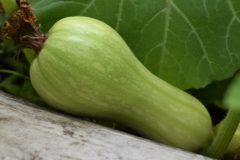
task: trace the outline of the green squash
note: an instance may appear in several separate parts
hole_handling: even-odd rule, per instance
[[[104,23],[95,19],[84,17],[68,17],[57,22],[48,33],[48,37],[42,49],[36,59],[32,62],[30,70],[30,77],[33,85],[37,92],[47,103],[56,108],[69,113],[76,115],[110,119],[130,127],[153,140],[178,147],[189,150],[197,150],[206,146],[212,137],[212,128],[211,119],[205,107],[196,99],[190,95],[160,79],[148,71],[138,60],[118,33]]]

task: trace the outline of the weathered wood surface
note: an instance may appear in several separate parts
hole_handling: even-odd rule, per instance
[[[5,160],[211,160],[202,156],[175,149],[133,136],[88,122],[58,113],[44,109],[14,98],[0,91],[0,159]]]

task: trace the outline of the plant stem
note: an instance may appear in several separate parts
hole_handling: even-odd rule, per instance
[[[0,2],[2,3],[4,10],[8,15],[10,15],[15,11],[18,9],[18,4],[17,6],[16,0],[1,0]]]
[[[25,75],[21,73],[11,70],[4,69],[0,69],[0,73],[4,73],[13,75],[24,78],[30,78]]]
[[[215,138],[214,138],[212,143],[208,149],[207,151],[207,155],[214,158],[221,158],[224,154],[237,128],[240,120],[240,113],[235,110],[232,110],[230,109],[226,117],[221,123],[217,131]]]

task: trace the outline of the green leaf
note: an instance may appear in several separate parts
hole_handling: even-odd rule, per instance
[[[46,31],[58,20],[67,16],[82,15],[97,18],[107,23],[119,32],[142,63],[155,74],[165,80],[183,89],[196,88],[203,87],[215,80],[222,80],[231,77],[236,70],[240,68],[240,4],[238,0],[152,0],[150,1],[142,0],[62,0],[30,0],[32,3],[42,27]]]
[[[1,81],[0,82],[0,89],[5,91],[16,96],[20,97],[35,103],[42,104],[45,102],[37,95],[32,86],[29,78],[23,78],[23,76],[19,73],[13,71],[5,72],[5,73],[9,74],[11,74]],[[22,84],[21,82],[22,80]]]
[[[33,87],[31,83],[30,79],[25,79],[23,85],[22,85],[20,90],[19,91],[19,97],[21,97],[32,102],[39,104],[44,104],[44,101],[38,96]]]
[[[20,86],[15,83],[15,82],[18,78],[19,77],[15,75],[11,75],[9,76],[2,81],[0,83],[0,89],[2,89],[8,92],[9,93],[14,94],[12,95],[17,95],[17,97],[20,89]]]
[[[233,110],[238,110],[236,111],[240,112],[240,74],[238,74],[234,79],[233,81],[228,88],[225,94],[224,98],[224,102],[223,102],[226,106],[227,107]]]

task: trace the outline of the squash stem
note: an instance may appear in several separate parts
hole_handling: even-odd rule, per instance
[[[45,41],[47,37],[41,30],[39,26],[36,21],[37,19],[33,10],[30,3],[29,4],[27,0],[22,1],[18,0],[0,0],[1,1],[4,8],[7,12],[12,13],[9,18],[2,27],[1,30],[2,34],[2,38],[3,40],[7,40],[12,39],[14,43],[15,46],[20,49],[29,48],[33,49],[36,53],[39,53],[42,48]],[[18,8],[19,5],[19,9],[15,12],[13,13],[14,10]]]
[[[19,8],[18,7],[16,0],[2,0],[0,1],[3,7],[5,12],[9,15],[10,15]]]
[[[23,52],[26,58],[30,65],[32,62],[35,58],[37,53],[32,49],[30,48],[23,48]]]
[[[240,119],[240,114],[238,111],[230,109],[225,119],[223,120],[218,129],[215,137],[213,140],[212,144],[210,146],[207,151],[207,155],[214,158],[221,158],[224,154],[227,149],[236,130],[238,126]]]

